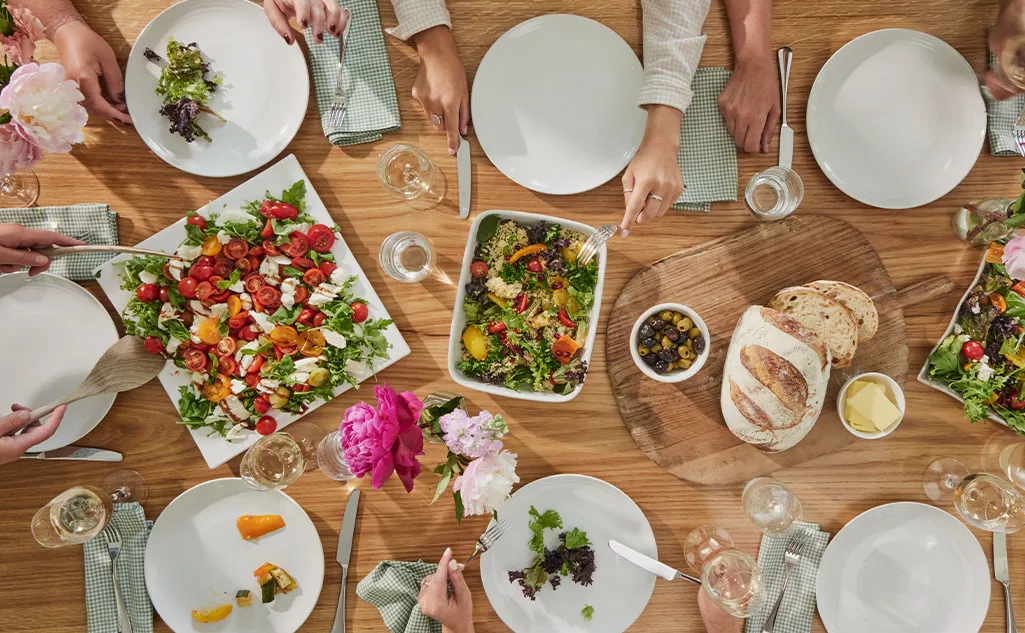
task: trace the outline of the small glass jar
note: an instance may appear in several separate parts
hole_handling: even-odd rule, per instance
[[[952,228],[955,235],[960,239],[978,246],[987,245],[993,242],[1011,237],[1019,226],[1025,222],[1025,214],[1011,217],[1011,206],[1014,201],[1007,199],[990,199],[970,202],[955,212],[952,218]]]
[[[338,481],[348,481],[354,478],[345,459],[341,443],[340,431],[334,431],[325,436],[317,446],[317,463],[322,473],[330,479]]]

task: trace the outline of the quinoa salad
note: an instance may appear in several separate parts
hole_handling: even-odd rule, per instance
[[[492,216],[480,224],[463,307],[466,320],[457,370],[470,378],[516,390],[568,394],[584,381],[588,367],[582,355],[588,332],[599,270],[597,257],[583,267],[576,261],[587,235],[544,222],[528,225]]]

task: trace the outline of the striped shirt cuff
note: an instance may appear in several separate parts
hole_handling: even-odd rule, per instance
[[[443,0],[410,2],[406,0],[392,0],[398,20],[398,25],[394,27],[385,29],[387,33],[401,40],[407,40],[419,33],[435,26],[443,25],[451,28],[451,18]]]

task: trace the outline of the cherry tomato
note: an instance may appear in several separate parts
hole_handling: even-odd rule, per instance
[[[313,322],[314,327],[321,327],[326,320],[327,316],[322,312],[318,312],[314,317]]]
[[[157,286],[149,283],[144,283],[137,288],[136,293],[136,298],[143,302],[148,303],[155,301],[158,297],[159,293]]]
[[[296,207],[290,204],[282,202],[272,203],[269,209],[269,212],[274,219],[282,220],[291,219],[295,219],[298,215],[299,211]]]
[[[246,277],[244,281],[244,286],[247,292],[254,294],[261,288],[266,285],[265,279],[257,273],[253,273]]]
[[[561,324],[568,328],[576,327],[576,325],[569,316],[564,306],[560,306],[558,316],[558,318]]]
[[[273,238],[274,234],[273,225],[271,219],[267,219],[263,228],[259,235],[265,239]]]
[[[158,290],[158,298],[161,302],[165,303],[169,302],[169,292],[167,287],[160,286]]]
[[[297,322],[306,326],[309,327],[312,325],[317,313],[305,306],[300,312],[297,318]]]
[[[261,378],[258,374],[254,373],[248,373],[244,380],[248,386],[249,386],[255,389]],[[257,404],[254,400],[254,406]],[[259,399],[260,397],[256,398]]]
[[[202,372],[206,370],[208,362],[208,358],[205,352],[199,349],[195,345],[186,351],[184,357],[185,364],[188,369],[195,372]]]
[[[261,395],[255,398],[253,404],[255,410],[261,415],[266,413],[271,409],[271,405],[268,399],[265,396]],[[256,382],[258,382],[259,380],[258,376]],[[248,382],[248,375],[247,377],[247,384]]]
[[[1019,281],[1012,285],[1011,290],[1022,296],[1025,296],[1025,282]]]
[[[314,269],[316,265],[313,260],[305,257],[294,257],[291,262],[291,266],[303,271]]]
[[[486,263],[480,260],[472,262],[470,269],[472,276],[476,278],[483,278],[487,276],[489,269]]]
[[[292,386],[292,390],[297,393],[306,392],[310,391],[311,386],[307,384],[297,384]]]
[[[212,402],[218,402],[225,399],[230,393],[230,378],[223,374],[219,374],[206,383],[202,390],[202,395],[208,400]]]
[[[148,353],[160,355],[164,353],[164,346],[160,338],[155,336],[149,336],[144,341],[144,347]]]
[[[232,238],[228,243],[224,245],[223,252],[224,256],[232,260],[237,260],[245,256],[249,252],[248,244],[243,240],[239,238]]]
[[[266,255],[271,256],[276,256],[281,255],[281,250],[271,239],[266,239],[262,245],[265,251]]]
[[[219,355],[228,355],[233,354],[236,350],[236,340],[229,336],[222,339],[217,343],[217,350]]]
[[[195,297],[201,301],[209,299],[214,292],[214,286],[208,281],[202,281],[195,287]]]
[[[506,331],[507,327],[504,322],[499,321],[490,323],[487,328],[488,332],[492,334],[497,334]]]
[[[228,278],[235,267],[235,261],[223,257],[218,257],[214,265],[213,270],[214,274],[223,278]]]
[[[319,266],[320,270],[323,272],[326,277],[328,277],[338,268],[336,263],[331,261],[322,261]]]
[[[355,323],[361,323],[367,319],[368,315],[368,308],[366,304],[362,302],[355,302],[349,305],[353,312],[352,317],[352,321]]]
[[[527,263],[527,267],[528,271],[536,273],[542,272],[543,268],[542,264],[540,260],[535,258],[531,260]]]
[[[529,299],[527,295],[521,292],[514,300],[514,308],[517,313],[521,313],[527,308]]]
[[[189,276],[199,281],[204,281],[208,280],[212,277],[214,272],[212,267],[204,265],[196,265],[191,268],[189,272]]]
[[[216,262],[215,258],[211,256],[200,256],[193,264],[193,266],[208,266],[212,268]]]
[[[201,343],[191,343],[190,347],[205,353],[210,350],[210,346],[204,343],[200,342]]]
[[[1018,410],[1025,409],[1025,398],[1023,398],[1021,393],[1011,396],[1009,403],[1011,409]]]
[[[985,349],[982,344],[976,341],[968,341],[963,344],[961,351],[962,355],[966,358],[973,361],[978,361],[982,359],[985,354]]]
[[[317,252],[324,253],[329,252],[335,241],[335,237],[333,231],[325,225],[321,224],[315,224],[307,231],[307,236],[311,249]]]
[[[309,268],[303,275],[303,281],[309,285],[315,287],[325,282],[326,278],[323,272],[318,268]]]
[[[271,332],[269,336],[270,340],[276,345],[283,347],[292,347],[298,345],[299,337],[298,333],[294,327],[290,326],[276,326]]]
[[[218,239],[216,235],[208,235],[202,244],[201,249],[202,255],[213,256],[221,252],[223,246]]]
[[[260,258],[264,256],[265,250],[263,246],[256,246],[249,249],[249,254],[252,258],[254,256]]]
[[[281,247],[281,251],[286,255],[293,258],[303,256],[309,249],[307,237],[302,233],[298,231],[294,231],[289,236],[289,242]]]
[[[271,286],[264,286],[256,291],[256,296],[260,304],[266,308],[272,310],[277,308],[280,304],[280,300],[281,296],[279,291],[275,288]]]
[[[197,214],[192,214],[187,217],[187,224],[196,226],[202,230],[206,229],[207,223],[205,219],[201,216]]]
[[[172,281],[176,281],[171,273],[170,265],[166,263],[163,267],[163,275],[167,280]]]
[[[294,303],[298,304],[302,304],[306,301],[308,297],[308,292],[305,286],[298,286],[293,293],[294,297]]]
[[[242,311],[228,319],[227,324],[230,330],[234,331],[242,328],[249,323],[249,313],[246,311]]]
[[[219,357],[218,367],[218,371],[220,374],[229,375],[234,374],[237,368],[237,364],[233,357],[229,355],[224,355]]]
[[[239,338],[248,342],[253,341],[257,339],[259,335],[258,331],[254,329],[252,325],[248,325],[243,327],[238,330],[238,334]]]
[[[261,205],[258,211],[262,216],[266,218],[271,219],[273,216],[270,211],[271,207],[276,203],[271,200],[264,200]]]
[[[196,279],[191,277],[187,277],[178,282],[177,287],[180,294],[187,299],[191,299],[195,297],[198,283]]]
[[[235,264],[236,269],[243,275],[246,275],[252,271],[254,267],[251,258],[245,257],[237,260]]]
[[[299,351],[303,356],[310,357],[314,357],[320,355],[323,351],[326,345],[326,341],[325,337],[321,331],[316,329],[304,331],[298,335],[298,347]]]
[[[257,374],[260,370],[265,362],[263,356],[257,355],[254,359],[248,370],[248,374]]]
[[[268,435],[275,432],[277,427],[277,423],[274,417],[267,415],[263,415],[258,421],[255,427],[256,432],[262,435]]]
[[[218,288],[217,284],[225,280],[223,277],[218,275],[212,275],[208,280],[211,285],[215,287],[215,293]]]

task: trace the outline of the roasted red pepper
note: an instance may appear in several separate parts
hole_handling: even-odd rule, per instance
[[[568,315],[564,306],[560,306],[558,316],[559,321],[566,327],[570,328],[575,327],[575,323]]]
[[[487,327],[488,332],[492,334],[497,334],[505,331],[507,328],[504,322],[491,322]]]
[[[1025,281],[1019,281],[1011,287],[1011,290],[1022,296],[1025,296]]]
[[[528,304],[528,296],[524,293],[520,293],[514,300],[514,308],[517,313],[521,313],[527,308]]]

